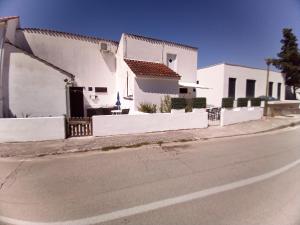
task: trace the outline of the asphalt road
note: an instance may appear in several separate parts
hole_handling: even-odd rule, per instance
[[[291,129],[287,131],[261,135],[204,142],[190,142],[162,145],[145,146],[135,149],[120,150],[103,153],[99,152],[79,154],[72,154],[56,157],[54,156],[22,161],[9,160],[0,160],[0,224],[32,225],[101,224],[134,224],[138,225],[175,224],[182,225],[187,224],[224,225],[247,224],[277,225],[300,225],[300,129]]]

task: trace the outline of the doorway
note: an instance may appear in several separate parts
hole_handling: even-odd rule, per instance
[[[84,110],[83,93],[83,87],[71,87],[69,88],[70,104],[70,113],[71,117],[84,117]]]

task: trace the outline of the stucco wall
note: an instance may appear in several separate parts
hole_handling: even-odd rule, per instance
[[[167,65],[167,54],[177,54],[177,67],[176,72],[182,76],[180,81],[187,82],[196,82],[197,66],[197,50],[169,44],[160,42],[152,41],[147,41],[125,35],[124,39],[124,57],[126,58],[140,60],[144,61],[159,62]]]
[[[129,134],[149,132],[163,131],[170,130],[187,129],[200,128],[206,128],[208,125],[208,117],[206,112],[197,112],[193,113],[161,113],[153,114],[131,115],[105,116],[93,116],[93,136],[103,136],[125,134]]]
[[[249,79],[256,80],[255,85],[255,97],[263,96],[266,95],[266,82],[267,72],[266,70],[250,68],[237,66],[225,65],[224,80],[224,89],[223,96],[226,97],[228,96],[228,83],[229,77],[236,78],[236,98],[245,97],[246,95],[246,80]],[[285,87],[284,78],[282,74],[278,72],[270,71],[269,81],[273,83],[273,91],[272,96],[277,98],[277,84],[281,82],[281,100],[285,100]]]
[[[224,82],[224,66],[225,65],[221,64],[216,66],[200,69],[197,72],[197,80],[198,80],[200,85],[201,85],[206,87],[210,89],[200,89],[198,88],[196,89],[197,97],[206,97],[207,101],[207,105],[220,106],[221,106],[221,101],[223,96]]]
[[[149,103],[156,104],[158,109],[159,108],[161,101],[162,98],[166,95],[168,95],[172,97],[178,97],[179,93],[178,82],[178,80],[170,79],[154,79],[148,78],[150,79],[142,78],[135,78],[134,85],[134,98],[135,110],[137,110],[141,102],[142,103]]]
[[[3,102],[2,85],[2,68],[3,62],[2,58],[3,54],[3,49],[4,45],[3,47],[4,42],[5,28],[6,27],[5,23],[0,23],[0,118],[4,117],[3,116]]]
[[[197,97],[207,97],[207,104],[211,104],[217,106],[221,106],[221,102],[223,97],[228,97],[229,78],[236,78],[235,98],[241,98],[246,97],[246,79],[256,80],[255,85],[255,97],[264,96],[266,91],[266,81],[267,71],[262,69],[249,68],[241,66],[236,66],[225,64],[219,64],[217,65],[201,69],[198,70],[197,77],[199,84],[213,89],[204,90],[206,89],[197,89]],[[278,83],[281,83],[281,100],[285,100],[285,91],[284,76],[278,72],[270,71],[269,81],[273,83],[273,92],[272,96],[277,98],[277,87]]]
[[[9,19],[7,22],[7,27],[6,36],[7,40],[11,42],[11,43],[15,43],[15,36],[16,30],[19,26],[19,18],[15,18],[17,19]]]
[[[252,107],[250,108],[246,107],[242,107],[240,108],[228,109],[224,109],[224,107],[221,111],[221,115],[220,122],[221,126],[224,126],[232,124],[244,122],[254,120],[258,120],[262,118],[263,116],[263,108],[259,107]]]
[[[31,117],[44,116],[60,116],[66,114],[66,92],[64,79],[68,78],[66,75],[38,60],[24,53],[18,49],[8,44],[5,44],[5,64],[3,73],[4,77],[4,107],[5,117],[10,117],[14,116],[21,117],[28,115]]]
[[[84,87],[84,104],[88,107],[97,107],[109,105],[113,105],[115,103],[116,95],[116,62],[115,53],[118,45],[112,43],[103,41],[103,42],[108,44],[109,49],[111,49],[111,53],[100,51],[100,45],[101,41],[97,41],[93,42],[61,35],[53,35],[43,32],[39,32],[17,31],[17,42],[21,47],[33,52],[37,56],[67,71],[75,76],[75,81],[77,86]],[[94,93],[94,87],[107,87],[107,93]],[[96,94],[98,98],[94,100],[91,96]],[[93,91],[88,91],[88,87],[93,87]]]
[[[51,140],[60,139],[65,139],[65,124],[64,117],[44,117],[42,118],[18,118],[0,119],[0,142],[14,142],[35,141]]]
[[[117,52],[116,56],[117,68],[116,75],[117,73],[116,80],[116,91],[119,92],[121,105],[121,108],[130,108],[131,113],[134,109],[134,84],[135,76],[126,63],[123,58],[124,44],[124,35],[122,35]],[[128,80],[127,82],[127,78],[128,76]]]

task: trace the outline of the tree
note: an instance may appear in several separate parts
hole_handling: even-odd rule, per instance
[[[277,54],[278,58],[276,59],[272,59],[272,64],[284,74],[285,74],[285,84],[293,87],[294,96],[296,99],[296,91],[300,86],[300,54],[297,42],[297,38],[296,37],[293,33],[292,29],[286,28],[284,28],[282,32],[283,33],[283,37],[281,41],[282,44],[281,51]]]

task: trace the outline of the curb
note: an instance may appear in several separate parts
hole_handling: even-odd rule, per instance
[[[208,141],[216,139],[247,136],[250,135],[261,134],[280,130],[291,127],[295,127],[299,125],[300,125],[300,121],[296,121],[285,125],[283,125],[269,129],[250,133],[243,133],[231,135],[215,136],[216,137],[200,138],[195,137],[188,139],[181,139],[177,141],[162,141],[150,142],[146,142],[142,140],[141,141],[134,144],[128,145],[117,145],[105,146],[101,146],[94,148],[84,149],[80,149],[76,148],[65,151],[59,151],[55,152],[45,153],[30,155],[23,155],[17,156],[19,155],[5,156],[0,157],[0,159],[20,159],[18,160],[25,159],[29,159],[40,158],[48,156],[54,156],[70,154],[75,153],[81,153],[98,151],[101,152],[109,152],[115,150],[117,150],[123,148],[128,149],[133,148],[137,148],[142,146],[157,145],[167,144],[174,143],[178,143],[198,141]]]

